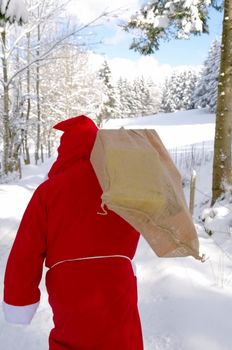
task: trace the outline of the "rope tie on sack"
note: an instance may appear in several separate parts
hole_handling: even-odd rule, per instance
[[[104,208],[105,204],[106,203],[102,202],[101,205],[102,212],[97,212],[98,215],[108,215],[108,213],[106,209]]]

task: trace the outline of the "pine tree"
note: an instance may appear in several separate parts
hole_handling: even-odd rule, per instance
[[[121,78],[117,81],[115,91],[115,116],[119,118],[123,118],[127,117],[131,118],[136,117],[149,115],[157,113],[160,107],[160,91],[158,87],[154,83],[151,79],[146,79],[142,76],[140,76],[129,82],[126,78]]]
[[[160,94],[157,87],[153,82],[151,79],[146,79],[142,76],[137,78],[136,78],[133,83],[133,87],[135,94],[135,98],[134,96],[135,102],[134,107],[137,107],[136,108],[133,112],[133,116],[143,116],[155,114],[159,110],[160,100]]]
[[[150,78],[149,77],[146,81],[148,92],[149,90],[149,101],[147,101],[147,115],[157,114],[160,109],[161,101],[161,86],[158,86],[160,85],[154,83],[154,81]]]
[[[131,83],[126,79],[121,77],[117,80],[115,91],[115,113],[117,118],[122,118],[131,117],[134,115],[133,112],[136,109],[132,106],[135,102],[134,90]]]
[[[184,83],[184,91],[181,109],[186,110],[193,109],[194,107],[194,92],[196,88],[197,82],[199,78],[199,72],[198,72],[195,70],[190,69],[185,71],[184,71],[181,78],[183,79]]]
[[[164,82],[162,88],[162,96],[161,101],[160,112],[164,112],[166,113],[171,112],[172,108],[171,106],[170,83],[170,77],[167,77]]]
[[[132,112],[133,112],[132,116],[142,116],[146,115],[146,111],[145,100],[147,100],[149,97],[149,92],[146,87],[145,85],[145,81],[144,77],[137,77],[132,83],[132,88],[134,92],[134,104]]]
[[[198,82],[194,95],[194,102],[195,108],[199,108],[199,107],[203,108],[208,107],[211,113],[216,111],[217,98],[218,90],[218,82],[220,63],[220,56],[221,44],[218,40],[214,40],[211,46],[206,59],[204,63],[204,66],[201,73],[201,76]]]
[[[112,83],[111,71],[107,61],[105,60],[103,64],[101,69],[99,71],[99,77],[102,81],[104,85],[104,100],[103,105],[98,116],[97,117],[97,122],[100,127],[101,125],[103,120],[108,120],[109,118],[113,118],[115,113],[115,94],[114,87]]]
[[[198,73],[196,71],[188,69],[181,70],[183,71],[175,70],[173,71],[172,75],[168,78],[166,80],[163,87],[163,93],[161,105],[161,111],[166,112],[173,112],[179,110],[185,110],[192,109],[194,106],[193,97],[193,93],[196,87]]]

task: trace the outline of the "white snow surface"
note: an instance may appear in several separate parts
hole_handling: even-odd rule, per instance
[[[134,118],[113,119],[104,123],[103,128],[108,129],[106,128],[116,129],[121,127],[137,129],[144,128],[149,129],[151,128],[157,131],[167,148],[170,148],[199,143],[205,141],[211,141],[214,139],[215,125],[215,115],[211,114],[204,109],[202,110],[194,110],[171,113],[160,113],[153,116]]]
[[[197,187],[194,219],[199,235],[201,249],[209,258],[204,264],[190,257],[186,258],[157,258],[146,242],[141,237],[135,260],[137,267],[139,298],[139,307],[143,331],[145,350],[231,350],[232,346],[231,334],[232,330],[231,320],[232,308],[232,252],[230,247],[232,243],[229,227],[232,207],[226,199],[216,205],[213,213],[207,207],[210,194],[212,159],[207,156],[202,161],[197,163]],[[130,120],[116,120],[108,121],[104,127],[115,128],[120,126],[142,128],[156,128],[168,149],[176,147],[178,154],[185,155],[186,149],[196,143],[196,149],[202,151],[199,145],[206,141],[211,148],[213,143],[215,116],[204,111],[192,110],[194,111],[158,115]],[[23,167],[23,179],[6,184],[0,185],[0,298],[2,298],[4,272],[7,259],[22,214],[35,188],[43,181],[52,161],[47,160],[45,164],[37,167],[32,165]],[[47,296],[43,279],[41,284],[42,298],[39,308],[30,326],[16,326],[8,325],[3,319],[2,311],[0,308],[0,348],[4,350],[48,350],[47,340],[49,332],[52,326],[52,316],[47,300]],[[216,234],[210,237],[205,231],[200,216],[205,220],[206,228],[212,230]],[[226,231],[225,236],[220,236],[218,231]],[[187,185],[185,189],[187,199],[189,189]]]

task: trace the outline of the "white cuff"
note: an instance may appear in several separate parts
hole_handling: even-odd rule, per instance
[[[5,318],[6,321],[10,323],[26,325],[30,323],[39,305],[39,302],[32,304],[24,306],[14,306],[3,302],[2,305]]]

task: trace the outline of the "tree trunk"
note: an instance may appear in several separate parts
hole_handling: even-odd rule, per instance
[[[28,143],[28,129],[29,119],[31,108],[30,89],[30,85],[31,81],[30,76],[30,67],[28,66],[27,71],[27,102],[26,121],[26,125],[24,131],[24,160],[25,164],[30,164],[30,157]],[[31,36],[30,32],[28,33],[27,34],[27,64],[29,65],[30,61],[30,57],[31,41]]]
[[[221,60],[219,81],[218,88],[218,96],[216,116],[216,125],[215,134],[214,153],[213,170],[212,193],[212,206],[218,198],[226,191],[226,187],[232,184],[231,163],[231,147],[232,125],[232,1],[228,0],[224,0],[224,11],[223,28],[222,41]]]
[[[38,164],[40,147],[41,129],[40,123],[41,121],[41,113],[40,94],[40,63],[39,60],[36,64],[36,85],[37,105],[37,129],[36,142],[35,157],[35,161],[36,165]],[[36,54],[39,59],[40,53],[40,41],[41,37],[40,30],[40,23],[37,28],[37,43],[38,47],[36,53]]]
[[[44,154],[43,149],[43,145],[42,143],[40,149],[41,147],[41,162],[44,163]]]
[[[1,33],[2,47],[2,58],[1,56],[3,71],[3,94],[4,92],[3,99],[3,161],[2,159],[3,174],[8,174],[9,171],[11,171],[10,163],[9,159],[10,155],[10,135],[9,114],[9,97],[8,76],[8,69],[6,55],[6,34],[5,27]]]
[[[24,106],[23,95],[22,89],[23,91],[22,80],[18,78],[13,86],[13,107],[12,116],[13,120],[18,120],[19,116],[22,123],[24,120],[24,115],[23,110]],[[18,161],[21,148],[22,144],[22,137],[21,137],[23,130],[22,128],[21,131],[21,136],[18,131],[16,126],[11,126],[11,140],[12,148],[10,153],[11,163],[12,161],[13,170],[19,170],[19,161]],[[16,55],[16,69],[18,69],[19,65],[20,58],[19,57],[19,51],[17,48]]]
[[[48,158],[51,158],[51,146],[50,139],[48,139]]]

